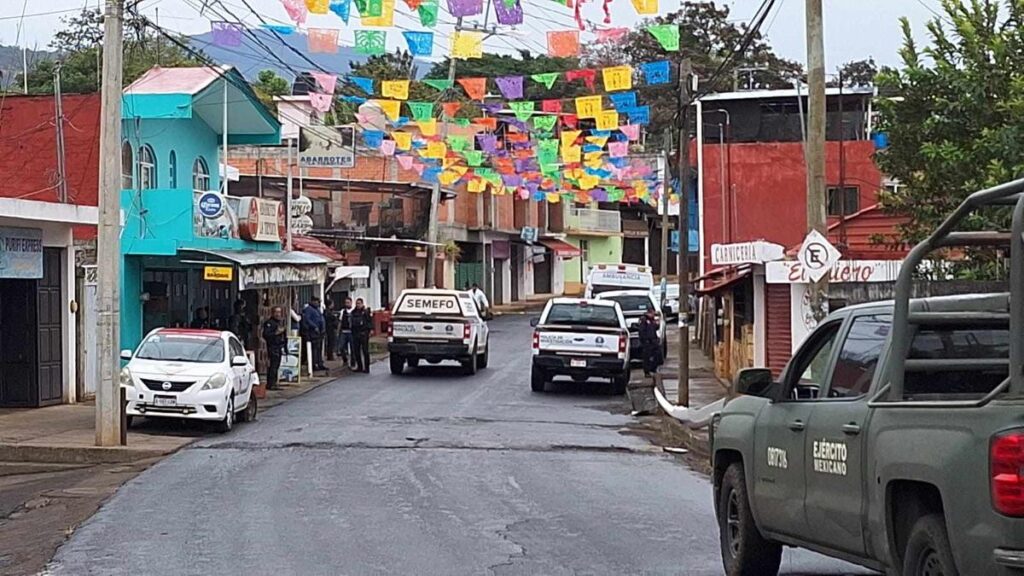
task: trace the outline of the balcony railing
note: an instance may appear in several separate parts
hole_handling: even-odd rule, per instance
[[[567,232],[574,232],[598,234],[621,234],[621,216],[618,211],[582,208],[571,208],[565,220],[565,228]]]

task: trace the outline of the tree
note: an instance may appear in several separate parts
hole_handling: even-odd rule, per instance
[[[889,146],[875,156],[880,169],[903,184],[896,191],[882,194],[882,205],[890,212],[910,217],[890,242],[916,242],[924,238],[970,193],[1024,175],[1024,82],[1024,46],[1018,34],[1024,19],[1024,2],[1006,2],[1001,10],[998,0],[946,0],[943,4],[945,16],[926,23],[932,44],[922,49],[915,43],[908,20],[901,21],[905,41],[900,52],[902,67],[881,72],[877,80],[880,87],[901,97],[879,99],[880,120],[878,130],[888,135]],[[1009,219],[1005,210],[994,210],[970,219],[973,229],[1006,228]],[[993,269],[991,254],[959,263],[973,274]]]
[[[266,107],[276,113],[277,108],[273,98],[291,93],[291,86],[288,80],[277,75],[275,71],[267,69],[259,72],[256,83],[253,84],[253,88],[257,95]]]
[[[694,71],[701,83],[700,90],[708,92],[729,91],[735,89],[788,88],[792,86],[792,80],[803,78],[803,68],[800,63],[783,59],[776,54],[760,32],[754,33],[747,49],[733,58],[719,71],[730,54],[736,51],[749,30],[749,25],[738,23],[730,17],[730,8],[724,5],[720,7],[713,2],[686,1],[678,11],[651,19],[644,20],[619,43],[599,45],[587,51],[586,63],[592,66],[605,66],[641,63],[669,59],[676,71],[684,58],[689,58]],[[651,126],[669,126],[674,118],[678,100],[677,90],[660,86],[638,86],[638,96],[651,107]],[[680,52],[666,52],[646,28],[651,24],[677,24],[680,29]]]
[[[45,59],[38,62],[28,72],[29,93],[53,93],[53,73],[57,60],[62,64],[62,90],[67,93],[84,93],[98,91],[98,70],[101,60],[100,54],[102,39],[102,16],[98,11],[86,9],[76,16],[62,19],[63,28],[56,32],[50,46],[57,52],[56,59]],[[168,67],[202,65],[202,59],[193,55],[148,27],[142,18],[128,14],[125,24],[123,75],[125,85],[131,83],[152,67],[158,65]],[[22,75],[18,75],[17,84],[22,83]]]
[[[841,78],[843,87],[860,87],[873,86],[879,71],[878,67],[874,59],[869,57],[868,59],[847,62],[840,67],[836,76],[827,83],[831,87],[836,87],[840,85],[839,79]]]

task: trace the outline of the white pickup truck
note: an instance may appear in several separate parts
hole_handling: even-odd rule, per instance
[[[434,289],[404,290],[394,306],[388,336],[388,345],[391,373],[397,375],[403,374],[406,364],[411,368],[417,367],[421,359],[433,364],[446,360],[459,361],[469,375],[488,365],[489,335],[487,324],[481,318],[472,297],[468,292]]]
[[[571,298],[556,298],[549,300],[541,316],[530,323],[536,328],[533,335],[532,352],[531,389],[535,392],[545,392],[546,383],[556,376],[566,375],[579,383],[595,377],[611,379],[616,393],[624,393],[629,381],[629,336],[626,321],[618,304],[614,301]]]

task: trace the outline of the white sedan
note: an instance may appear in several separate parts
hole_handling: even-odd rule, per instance
[[[232,333],[213,330],[179,329],[160,328],[150,332],[135,352],[123,350],[120,357],[129,361],[120,374],[121,386],[126,389],[128,423],[134,417],[166,417],[212,421],[217,422],[220,431],[230,431],[236,419],[248,422],[256,417],[257,401],[252,388],[258,384],[258,376],[241,343]]]

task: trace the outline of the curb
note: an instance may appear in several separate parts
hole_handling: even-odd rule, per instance
[[[85,446],[79,447],[0,444],[0,462],[20,462],[54,464],[118,464],[168,456],[192,443],[196,439],[190,439],[186,442],[173,448],[164,450],[156,449],[138,449],[127,447],[105,447]]]

